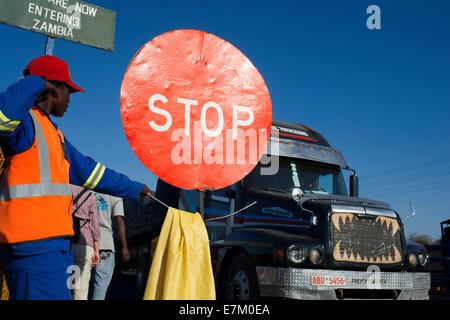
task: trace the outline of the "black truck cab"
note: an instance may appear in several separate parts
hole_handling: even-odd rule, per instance
[[[396,299],[428,299],[430,275],[420,269],[425,262],[417,258],[427,252],[423,246],[407,243],[401,218],[387,203],[358,197],[357,174],[350,175],[350,195],[342,171],[349,168],[341,152],[331,147],[322,135],[313,129],[303,125],[274,121],[270,139],[265,154],[253,171],[240,181],[224,189],[200,192],[193,190],[172,191],[172,200],[177,197],[179,208],[191,212],[200,212],[204,218],[210,240],[211,253],[218,297],[226,299],[256,299],[263,296],[301,299],[391,298]]]

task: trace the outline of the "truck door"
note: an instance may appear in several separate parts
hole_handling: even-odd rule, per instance
[[[210,240],[213,241],[224,239],[226,235],[230,232],[234,221],[234,217],[220,219],[221,216],[226,216],[235,211],[235,185],[233,185],[222,189],[211,191],[204,191],[204,218]],[[199,207],[201,193],[194,190],[180,190],[179,208],[186,211],[193,212],[201,212]],[[208,219],[215,219],[209,222]]]

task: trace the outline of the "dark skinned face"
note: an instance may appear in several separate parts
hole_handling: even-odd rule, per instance
[[[62,117],[65,113],[67,111],[70,100],[70,91],[68,86],[64,84],[56,88],[58,89],[59,99],[54,99],[56,98],[51,97],[51,104],[50,114],[56,117]]]

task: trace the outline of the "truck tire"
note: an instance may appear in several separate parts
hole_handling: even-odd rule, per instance
[[[221,295],[227,300],[254,300],[258,299],[258,282],[255,268],[247,254],[243,253],[239,253],[233,257],[226,271],[225,282],[223,288],[224,292]]]

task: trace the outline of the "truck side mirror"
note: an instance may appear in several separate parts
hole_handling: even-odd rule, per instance
[[[359,184],[357,175],[355,170],[350,168],[347,166],[342,169],[348,170],[353,172],[353,176],[352,174],[349,178],[350,197],[358,197],[359,195]]]
[[[349,177],[350,195],[352,197],[358,197],[359,195],[359,185],[358,176],[355,174],[354,174]]]
[[[304,195],[303,191],[299,188],[294,188],[292,191],[292,196],[293,200],[297,202],[301,200]]]

